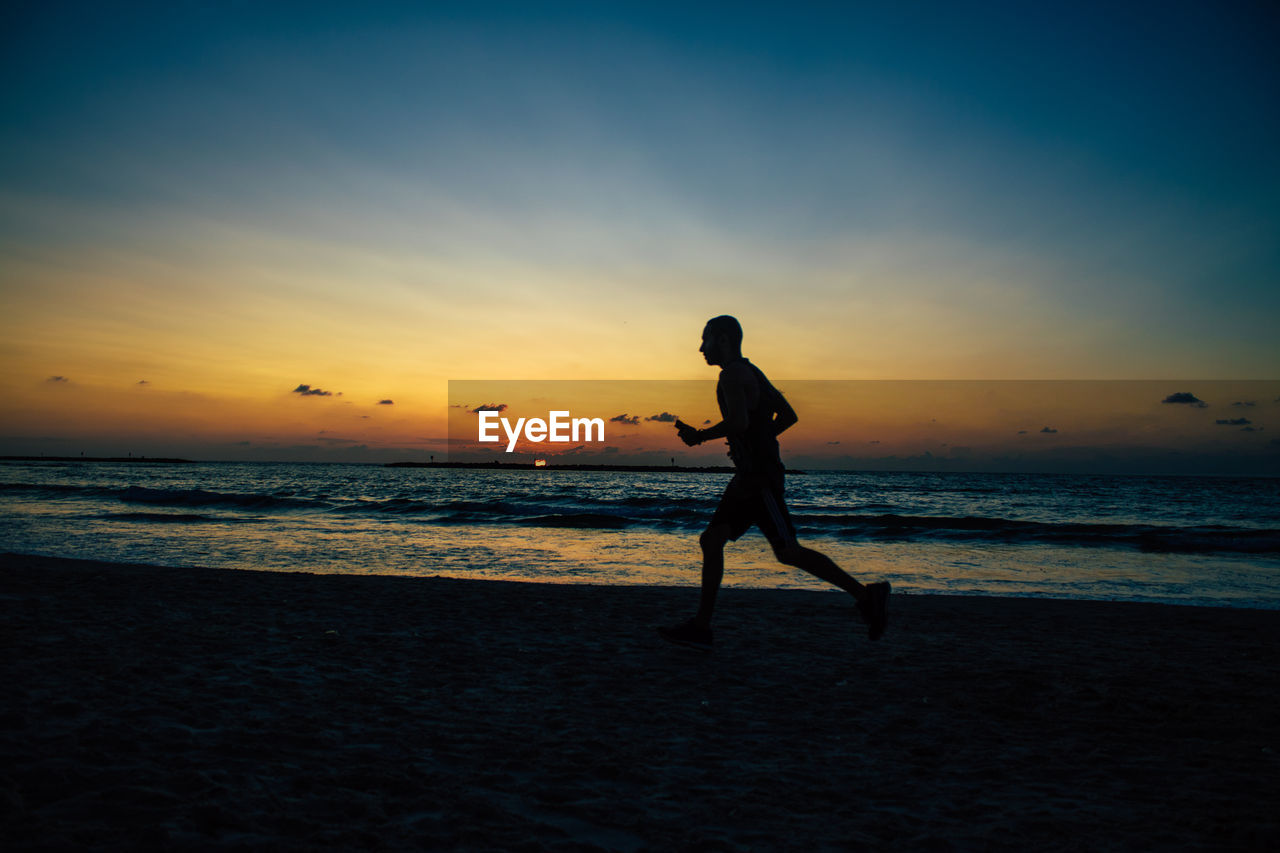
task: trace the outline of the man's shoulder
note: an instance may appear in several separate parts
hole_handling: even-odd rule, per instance
[[[720,374],[721,381],[727,380],[732,381],[748,381],[755,380],[758,376],[763,377],[763,373],[746,359],[744,358],[732,362],[722,367]]]
[[[772,383],[761,369],[745,358],[723,367],[719,378],[722,383],[727,381],[746,386],[757,386],[767,390],[773,388]]]

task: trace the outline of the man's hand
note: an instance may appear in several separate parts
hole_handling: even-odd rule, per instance
[[[699,430],[677,419],[675,425],[679,437],[686,445],[691,447],[701,443],[702,439]]]

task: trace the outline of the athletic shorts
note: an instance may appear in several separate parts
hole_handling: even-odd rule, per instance
[[[737,473],[730,481],[714,513],[711,524],[727,524],[730,528],[730,540],[737,540],[753,525],[758,526],[776,551],[796,543],[796,534],[784,499],[782,476],[770,477]]]

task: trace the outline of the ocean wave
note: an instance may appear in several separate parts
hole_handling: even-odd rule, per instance
[[[354,530],[381,523],[462,526],[504,525],[519,528],[641,529],[692,536],[710,521],[720,487],[706,481],[657,484],[641,477],[600,488],[598,478],[584,477],[571,489],[562,481],[529,485],[461,475],[419,483],[388,478],[380,469],[345,471],[342,479],[319,477],[317,468],[299,467],[277,477],[220,476],[226,469],[210,465],[176,481],[156,476],[122,482],[113,474],[96,482],[32,482],[39,477],[26,471],[17,475],[23,482],[0,483],[0,498],[25,513],[24,504],[39,502],[82,518],[86,501],[104,519],[143,523],[260,521],[304,517]],[[856,489],[861,480],[834,476],[823,482],[815,476],[791,507],[800,534],[858,542],[958,543],[1109,548],[1192,554],[1280,556],[1280,530],[1276,530],[1277,484],[1268,480],[1248,481],[1246,491],[1233,481],[1186,481],[1180,491],[1154,489],[1152,479],[1106,481],[1109,492],[1098,494],[1089,481],[1054,479],[954,483],[945,478],[914,480],[911,499],[893,496],[899,478],[861,478],[877,488]],[[960,500],[949,496],[963,490],[980,497]],[[980,493],[1000,491],[1005,497],[989,501]]]
[[[130,486],[118,495],[122,502],[169,506],[218,506],[259,510],[277,508],[315,508],[321,505],[317,501],[284,496],[250,493],[245,494],[213,492],[200,489],[170,489]]]
[[[543,495],[529,496],[506,495],[489,500],[461,499],[434,501],[404,495],[381,500],[362,499],[336,504],[313,499],[259,494],[232,494],[197,490],[173,490],[130,487],[120,497],[127,502],[176,507],[223,507],[261,511],[303,509],[359,515],[389,515],[451,525],[500,524],[517,526],[604,529],[644,526],[665,530],[694,530],[709,522],[712,504],[704,498],[591,500]],[[1188,527],[1143,524],[1028,521],[988,516],[919,516],[888,513],[866,514],[856,513],[830,514],[793,513],[793,521],[804,534],[843,537],[861,540],[964,542],[1131,548],[1152,552],[1280,554],[1280,530],[1208,525]]]
[[[48,483],[44,484],[26,483],[0,483],[0,494],[11,494],[45,498],[114,496],[118,490],[99,486],[88,486],[72,484]]]
[[[707,507],[707,498],[699,497],[635,496],[613,500],[603,501],[605,503],[622,507],[641,509],[651,508],[694,507]]]
[[[224,520],[201,514],[179,513],[122,512],[124,513],[107,513],[95,516],[101,520],[114,521],[132,521],[148,523],[186,523],[220,521]]]
[[[903,540],[984,541],[1001,544],[1048,544],[1068,546],[1127,547],[1145,551],[1179,553],[1202,553],[1225,552],[1260,554],[1280,553],[1280,530],[1231,527],[1219,525],[1183,527],[1142,524],[1066,523],[1046,523],[977,516],[959,517],[879,515],[875,516],[801,516],[792,519],[800,526],[814,533],[831,533],[836,526],[841,535],[864,540]]]
[[[533,526],[548,527],[614,529],[618,529],[628,526],[632,523],[630,519],[620,516],[596,513],[566,513],[528,517],[521,519],[522,523]]]

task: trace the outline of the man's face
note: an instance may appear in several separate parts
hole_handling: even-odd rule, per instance
[[[704,328],[702,335],[702,343],[700,347],[700,351],[709,365],[723,364],[723,337],[714,335],[709,328]]]

